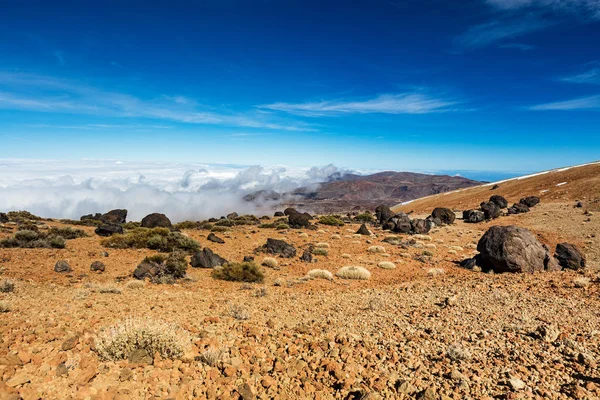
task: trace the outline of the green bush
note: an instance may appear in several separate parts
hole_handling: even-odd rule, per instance
[[[30,221],[36,221],[41,220],[41,218],[35,215],[34,215],[27,211],[11,211],[6,214],[9,220],[9,221],[16,222],[21,222],[19,223]]]
[[[274,227],[278,230],[281,230],[290,229],[290,226],[288,224],[284,223],[279,223]]]
[[[0,248],[63,248],[66,246],[66,242],[64,238],[55,234],[51,234],[29,230],[21,230],[16,232],[15,232],[13,236],[5,239],[0,240]]]
[[[192,239],[177,232],[172,232],[167,228],[138,228],[123,234],[117,234],[107,238],[102,241],[103,246],[120,249],[135,248],[147,248],[164,252],[171,252],[175,250],[179,250],[191,253],[200,250],[200,244]]]
[[[263,282],[264,276],[259,266],[252,262],[244,262],[240,263],[229,263],[213,269],[211,276],[216,279],[240,282]]]
[[[354,220],[358,222],[365,223],[374,222],[375,219],[374,218],[372,214],[368,213],[361,213],[363,214],[359,214],[354,217]]]
[[[131,230],[142,227],[141,226],[141,222],[137,222],[132,221],[122,224],[123,229],[127,230]]]
[[[65,219],[61,219],[60,222],[64,224],[70,225],[83,226],[99,226],[103,224],[102,221],[92,219],[76,220]]]
[[[316,248],[312,250],[312,254],[315,255],[324,256],[328,256],[328,250],[325,248]]]
[[[88,237],[88,234],[84,231],[80,229],[75,229],[71,227],[66,227],[62,228],[51,228],[48,234],[52,235],[59,236],[67,240],[75,239],[77,238]]]
[[[344,226],[344,222],[336,215],[330,215],[328,216],[324,216],[319,218],[319,223],[324,225],[337,226]]]
[[[230,231],[230,230],[228,227],[224,226],[213,226],[210,230],[215,233],[222,233]]]

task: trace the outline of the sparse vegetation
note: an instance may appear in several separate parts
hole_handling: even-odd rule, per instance
[[[377,254],[377,253],[381,254],[386,252],[384,247],[382,246],[370,246],[367,251],[371,253],[373,253]]]
[[[21,223],[29,221],[37,221],[41,220],[41,218],[27,211],[11,211],[7,213],[8,221]]]
[[[8,302],[4,301],[0,301],[0,313],[6,313],[10,311],[10,306]]]
[[[329,249],[330,247],[331,246],[327,243],[321,242],[322,243],[317,243],[315,246],[315,247],[320,248]]]
[[[290,226],[288,224],[284,223],[278,223],[275,227],[275,229],[280,230],[290,229]]]
[[[122,249],[131,248],[146,248],[160,251],[161,252],[170,252],[178,250],[190,253],[200,250],[200,244],[192,239],[177,232],[172,232],[167,228],[137,228],[124,234],[117,234],[103,240],[102,244],[107,247]]]
[[[75,229],[71,227],[67,227],[59,228],[54,227],[49,230],[48,234],[51,236],[59,236],[67,240],[75,239],[79,238],[88,237],[89,235],[84,231],[80,229]]]
[[[465,348],[461,345],[457,343],[453,343],[455,344],[450,345],[447,351],[447,355],[451,360],[456,361],[467,360],[471,358],[471,353]]]
[[[365,212],[366,213],[359,214],[354,217],[355,222],[366,223],[374,222],[375,219],[373,215],[369,213]]]
[[[319,224],[327,225],[332,226],[343,226],[345,225],[343,221],[341,220],[339,216],[335,215],[330,215],[326,216],[323,216],[319,218]]]
[[[250,314],[246,308],[242,306],[238,305],[230,305],[229,308],[229,312],[230,316],[237,320],[246,320],[250,319]]]
[[[582,277],[575,278],[573,282],[575,287],[578,288],[587,288],[590,284],[590,278],[584,276],[580,276]]]
[[[217,367],[223,355],[223,351],[219,349],[213,347],[209,347],[209,348],[205,350],[200,354],[199,359],[203,363],[212,367]]]
[[[15,284],[13,280],[9,279],[5,279],[0,282],[0,292],[4,293],[8,293],[13,292],[15,288]]]
[[[370,279],[371,273],[366,268],[358,266],[346,266],[339,269],[335,275],[343,279],[347,279],[366,280]]]
[[[126,289],[135,290],[143,288],[145,285],[144,281],[138,280],[131,280],[127,282],[126,282],[124,286]]]
[[[30,230],[19,230],[11,237],[0,240],[0,248],[63,248],[66,246],[66,242],[63,237],[52,234]]]
[[[394,263],[386,261],[378,263],[378,267],[379,267],[383,269],[395,269],[396,267],[396,265]]]
[[[329,254],[328,250],[325,248],[315,248],[312,250],[312,254],[314,255],[323,256],[328,256]]]
[[[161,321],[152,320],[147,318],[139,319],[128,318],[100,331],[95,339],[95,350],[102,359],[114,361],[126,359],[136,350],[144,350],[150,355],[157,353],[163,358],[170,359],[175,359],[182,356],[190,344],[190,337],[185,331],[178,327]]]
[[[435,254],[429,250],[424,250],[422,253],[422,255],[427,257],[431,257]]]
[[[441,268],[431,268],[427,270],[427,274],[430,276],[436,276],[441,275],[445,273],[445,270]]]
[[[223,280],[241,282],[258,282],[260,283],[264,281],[264,275],[260,269],[260,267],[253,262],[243,262],[241,263],[229,263],[219,267],[214,268],[211,275],[213,278]]]
[[[222,233],[229,232],[231,229],[229,227],[223,226],[212,226],[212,228],[210,228],[210,231],[214,233]]]
[[[262,262],[261,265],[262,265],[269,268],[276,268],[278,267],[278,263],[277,259],[270,257],[265,257]]]
[[[307,276],[314,279],[320,279],[333,280],[333,275],[330,271],[321,269],[313,269],[309,271],[308,270]]]

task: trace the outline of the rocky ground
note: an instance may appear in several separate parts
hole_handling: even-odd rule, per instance
[[[381,242],[390,234],[370,226],[374,236],[354,236],[359,224],[333,228],[276,230],[242,226],[222,235],[224,245],[206,241],[206,230],[185,230],[186,234],[228,259],[239,261],[271,237],[286,240],[300,251],[310,243],[329,243],[329,256],[317,256],[318,262],[309,265],[297,259],[278,259],[279,269],[264,268],[265,283],[253,284],[218,281],[210,277],[210,270],[188,268],[188,277],[174,285],[145,284],[139,289],[126,284],[138,263],[154,251],[105,249],[91,228],[84,228],[91,236],[68,241],[66,249],[0,249],[1,278],[15,281],[15,291],[0,294],[6,312],[0,313],[0,399],[136,399],[163,398],[358,399],[362,398],[427,399],[600,399],[600,303],[597,270],[600,260],[599,219],[585,214],[570,202],[543,203],[526,214],[502,217],[495,221],[472,225],[459,220],[451,226],[437,228],[408,248]],[[489,226],[511,224],[527,227],[550,249],[563,240],[579,245],[589,258],[586,272],[556,272],[494,275],[468,271],[457,267],[455,262],[471,256],[479,239]],[[105,361],[95,353],[95,337],[101,329],[129,317],[142,317],[175,324],[190,336],[190,346],[180,359]],[[305,279],[306,273],[315,267],[335,272],[344,265],[360,265],[372,272],[368,281]],[[68,260],[74,271],[65,275],[53,271],[56,261]],[[104,274],[90,272],[90,263],[100,260],[107,266]],[[369,253],[369,246],[384,245],[385,254]],[[378,268],[381,261],[395,262],[397,269]],[[5,225],[0,237],[9,237],[15,226]],[[254,255],[259,263],[264,255]]]

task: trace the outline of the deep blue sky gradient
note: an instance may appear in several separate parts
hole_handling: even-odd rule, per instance
[[[0,1],[0,136],[3,157],[58,159],[98,158],[302,166],[330,164],[353,168],[438,171],[449,170],[534,171],[600,159],[600,4],[589,0],[473,0],[457,2],[439,1],[143,1]]]

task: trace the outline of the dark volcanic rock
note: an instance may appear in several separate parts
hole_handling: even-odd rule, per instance
[[[463,218],[464,222],[469,223],[477,223],[481,222],[485,220],[485,214],[483,211],[477,210],[466,210],[464,211],[463,212]]]
[[[499,195],[493,195],[492,197],[491,195],[489,202],[492,203],[496,204],[499,208],[504,209],[502,208],[507,208],[508,204],[508,201],[503,197]]]
[[[266,244],[256,250],[259,251],[271,254],[278,254],[284,258],[291,258],[296,256],[296,249],[292,246],[285,242],[286,241],[276,239],[268,238]]]
[[[297,214],[298,212],[295,208],[289,207],[285,209],[283,213],[284,213],[285,216],[288,216],[292,214]]]
[[[102,262],[98,261],[94,261],[91,265],[90,267],[90,271],[100,273],[105,271],[105,266]]]
[[[72,270],[68,262],[64,260],[59,260],[55,265],[54,270],[55,272],[64,273],[71,272]]]
[[[0,213],[0,223],[5,223],[9,222],[9,220],[7,214],[3,213]]]
[[[585,256],[578,247],[572,244],[566,243],[559,243],[556,247],[555,256],[560,266],[567,269],[577,270],[586,268],[586,261]]]
[[[256,259],[252,256],[244,256],[243,261],[244,262],[252,262]]]
[[[525,213],[530,211],[528,206],[522,203],[516,203],[508,209],[508,213],[509,215],[520,214]]]
[[[388,206],[384,205],[379,205],[375,210],[375,214],[377,219],[379,223],[383,225],[384,224],[392,218],[395,214]]]
[[[197,268],[212,268],[226,264],[228,261],[220,256],[214,253],[208,248],[205,247],[204,249],[200,251],[195,253],[192,257],[190,263],[192,267]]]
[[[122,224],[126,222],[126,219],[128,212],[126,209],[117,209],[109,211],[101,216],[100,220],[107,224]]]
[[[120,225],[101,225],[95,229],[95,233],[100,236],[108,237],[114,234],[122,234],[124,231],[122,226]]]
[[[310,214],[305,213],[303,214],[297,213],[293,213],[289,215],[288,216],[288,223],[290,227],[295,228],[305,228],[309,226],[310,226],[310,221],[311,217]]]
[[[369,236],[371,235],[371,233],[368,229],[365,224],[362,224],[356,233],[357,234]]]
[[[225,241],[221,238],[217,236],[213,233],[209,233],[208,237],[207,235],[207,240],[209,240],[209,241],[221,244],[225,243]]]
[[[430,231],[433,226],[434,223],[430,220],[424,219],[415,219],[411,221],[411,232],[415,234],[426,234]]]
[[[484,214],[485,218],[485,219],[489,220],[498,218],[502,213],[501,209],[497,204],[490,202],[485,202],[480,205],[480,207]]]
[[[239,217],[237,216],[239,216],[237,212],[233,212],[229,214],[225,217],[228,219],[234,219]]]
[[[399,213],[390,219],[388,222],[393,224],[393,226],[390,230],[397,233],[401,233],[408,234],[412,232],[412,227],[410,219],[407,215],[403,213]]]
[[[492,270],[497,273],[510,272],[521,272],[530,273],[547,269],[554,269],[554,266],[550,264],[550,259],[548,249],[543,246],[535,237],[531,232],[524,228],[513,226],[493,226],[483,235],[478,244],[477,249],[480,253],[477,257],[477,264],[484,270]]]
[[[301,261],[308,263],[310,263],[313,261],[313,257],[312,253],[310,249],[306,249],[308,250],[304,250],[304,251],[301,257],[300,256]]]
[[[278,211],[274,213],[274,217],[283,217],[286,215],[283,212],[279,211]]]
[[[438,219],[440,220],[442,225],[447,225],[451,224],[455,221],[456,215],[451,209],[439,207],[434,209],[431,215],[432,219]]]
[[[172,226],[171,222],[164,214],[158,213],[152,213],[143,218],[141,222],[141,226],[147,228],[153,228],[160,227],[171,228]]]
[[[536,196],[528,196],[528,197],[521,199],[519,202],[524,204],[531,208],[540,203],[540,198]]]

